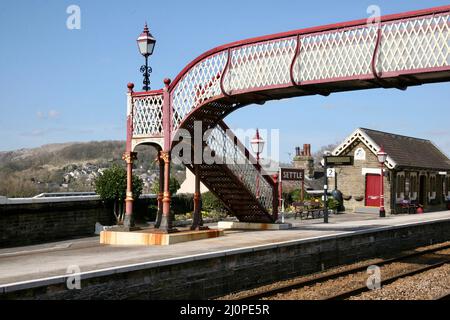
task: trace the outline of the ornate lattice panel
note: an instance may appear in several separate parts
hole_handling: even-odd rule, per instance
[[[290,66],[296,46],[296,37],[264,42],[239,47],[231,50],[231,59],[228,71],[225,75],[224,82],[224,87],[227,92],[234,90],[243,90],[251,88],[261,88],[274,85],[287,84],[290,82]]]
[[[217,163],[225,164],[255,197],[259,193],[258,201],[268,212],[272,212],[273,198],[273,188],[260,172],[256,169],[254,165],[246,156],[243,150],[235,141],[232,133],[219,126],[217,126],[209,132],[206,142],[208,147],[215,152],[214,159]],[[257,192],[257,178],[258,180],[259,192]]]
[[[384,24],[382,28],[382,36],[377,63],[377,70],[380,72],[402,71],[414,69],[423,69],[443,67],[450,65],[450,14],[445,14],[419,18]]]
[[[179,124],[192,109],[212,97],[220,95],[221,91],[220,86],[220,79],[227,60],[227,52],[220,52],[220,53],[210,56],[199,62],[190,69],[177,84],[171,93],[173,112],[173,127],[177,128]]]
[[[135,137],[144,136],[148,137],[153,136],[159,136],[163,135],[162,113],[163,98],[163,94],[153,95],[134,97],[133,100],[133,136]]]
[[[368,74],[370,73],[370,65],[374,50],[377,36],[377,27],[373,26],[372,27],[354,28],[304,36],[300,38],[300,51],[295,63],[293,71],[296,82],[310,81],[354,76]]]

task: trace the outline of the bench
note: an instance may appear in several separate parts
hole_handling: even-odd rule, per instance
[[[299,215],[301,220],[305,218],[313,218],[311,219],[319,218],[323,217],[324,213],[324,208],[320,202],[310,201],[306,201],[304,202],[293,202],[294,210],[294,219],[296,219],[298,214]]]
[[[398,201],[396,204],[397,209],[396,212],[399,213],[416,214],[419,206],[417,202],[408,200],[401,200],[403,201]]]

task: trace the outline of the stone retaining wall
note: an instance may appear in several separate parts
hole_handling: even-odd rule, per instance
[[[326,236],[314,239],[284,243],[213,253],[201,256],[188,257],[100,271],[83,274],[81,284],[81,290],[68,290],[66,286],[66,277],[48,280],[32,284],[21,284],[21,287],[0,287],[0,299],[34,298],[43,299],[204,299],[217,297],[225,294],[266,284],[275,281],[316,272],[334,266],[353,262],[368,258],[382,257],[403,250],[445,241],[450,239],[450,220],[445,220],[398,227],[383,227],[376,231],[358,231],[351,235]]]
[[[75,237],[91,236],[94,235],[96,222],[106,225],[114,224],[114,218],[111,206],[106,206],[101,200],[65,201],[51,201],[45,202],[45,200],[33,203],[0,204],[0,247],[8,247],[35,244],[45,242],[68,239]],[[148,209],[149,201],[155,201],[152,199],[139,199],[135,205],[135,210],[137,214]]]

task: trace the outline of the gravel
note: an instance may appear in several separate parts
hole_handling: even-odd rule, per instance
[[[354,297],[351,297],[350,300],[432,300],[450,292],[450,264],[446,264],[442,266],[416,275],[400,279],[388,285],[384,286],[377,290],[366,292]]]
[[[263,299],[272,300],[319,300],[350,290],[355,289],[365,284],[368,277],[368,272],[360,272],[308,286],[281,293]],[[218,299],[221,300],[232,300],[241,298],[251,293],[256,293],[263,292],[269,289],[277,288],[286,285],[291,284],[300,280],[315,279],[324,275],[347,270],[359,266],[370,264],[376,265],[382,259],[371,259],[348,265],[342,266],[330,269],[323,272],[312,274],[274,283],[257,288],[227,295]],[[395,262],[381,267],[381,279],[386,278],[402,273],[413,270],[428,264],[436,262],[442,259],[442,254],[450,255],[450,249],[439,251],[439,254],[428,254],[424,256],[416,257],[400,262]],[[449,242],[418,248],[413,251],[421,251],[450,244],[450,242]],[[369,292],[367,294],[380,294],[384,287],[382,289]],[[369,295],[365,298],[365,294],[361,294],[358,298],[365,299],[371,299]],[[445,287],[439,292],[442,294]]]

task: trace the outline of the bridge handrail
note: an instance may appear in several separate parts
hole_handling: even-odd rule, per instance
[[[401,70],[405,64],[410,63],[395,58],[393,64],[375,62],[375,68],[371,66],[378,48],[378,60],[396,51],[398,31],[395,27],[399,25],[406,29],[422,28],[423,33],[430,33],[428,26],[420,22],[427,19],[437,25],[448,24],[449,6],[434,8],[380,17],[380,24],[368,24],[366,19],[312,28],[303,29],[240,41],[215,48],[203,54],[187,65],[171,84],[169,90],[174,109],[173,128],[176,129],[187,115],[203,101],[216,97],[227,96],[230,92],[237,93],[253,88],[266,89],[271,87],[318,83],[325,80],[339,81],[344,79],[375,78],[383,71],[395,72]],[[318,56],[318,43],[336,49],[340,54],[326,56],[323,51]],[[277,74],[270,79],[264,78],[264,71],[254,72],[264,68],[270,71],[276,69]],[[356,37],[361,44],[358,52],[349,53],[348,49],[355,44]],[[295,56],[298,47],[302,48],[302,60]],[[198,100],[198,88],[208,88]],[[350,65],[337,61],[343,57],[354,64]],[[377,33],[380,28],[384,45],[379,45],[381,38]],[[421,38],[416,33],[410,32],[409,36],[414,38]],[[421,66],[424,70],[431,64]],[[277,57],[269,61],[267,57]],[[265,55],[260,53],[266,49]],[[266,59],[266,66],[262,63]],[[397,62],[399,68],[395,68]]]
[[[345,22],[329,24],[325,25],[294,30],[246,39],[233,42],[219,46],[209,50],[192,60],[176,77],[172,82],[169,89],[171,93],[185,74],[195,65],[202,60],[214,54],[245,45],[272,40],[294,37],[298,35],[302,35],[332,31],[338,29],[367,25],[368,18],[363,19],[359,19]],[[450,11],[450,5],[436,7],[418,10],[395,14],[392,14],[379,17],[379,21],[383,23],[391,21],[437,14],[448,12]]]
[[[231,93],[245,92],[252,88],[265,89],[282,86],[295,86],[348,79],[373,79],[379,82],[383,75],[392,74],[406,69],[406,65],[411,64],[416,50],[408,50],[409,57],[400,59],[397,57],[386,59],[402,48],[396,48],[400,32],[408,32],[409,39],[399,46],[405,46],[408,40],[411,46],[418,39],[445,43],[449,34],[450,5],[379,17],[379,23],[369,24],[367,19],[363,19],[309,28],[301,29],[238,41],[213,48],[193,60],[179,73],[169,87],[169,92],[172,108],[172,127],[175,131],[188,114],[205,101],[217,97],[227,96]],[[160,111],[150,112],[143,115],[143,124],[139,125],[138,114],[142,109],[137,108],[134,135],[163,135],[161,126],[148,120],[161,118]],[[440,64],[446,68],[450,67],[450,53],[445,57],[434,56],[433,61],[424,56],[425,63],[419,62],[420,69],[439,68],[436,62],[440,59]],[[156,95],[162,99],[162,89],[149,92],[133,92],[133,98],[136,102]],[[445,28],[446,38],[426,40],[424,35],[429,35],[440,27]],[[319,44],[335,49],[337,54],[327,56],[325,48],[319,53]],[[276,74],[266,79],[263,72],[276,70]],[[356,53],[347,51],[356,44],[361,45]],[[347,59],[349,64],[342,63],[342,59]],[[418,34],[416,29],[422,30],[424,34]],[[426,48],[429,42],[421,45]]]
[[[215,152],[215,159],[226,165],[233,173],[257,199],[260,204],[269,212],[272,212],[273,208],[274,183],[268,175],[264,175],[264,170],[258,171],[256,164],[256,160],[235,136],[231,133],[229,129],[223,122],[219,122],[219,124],[210,131],[206,139],[207,146]],[[257,178],[259,182],[259,187],[255,186]],[[257,187],[259,192],[259,196],[257,196]]]

